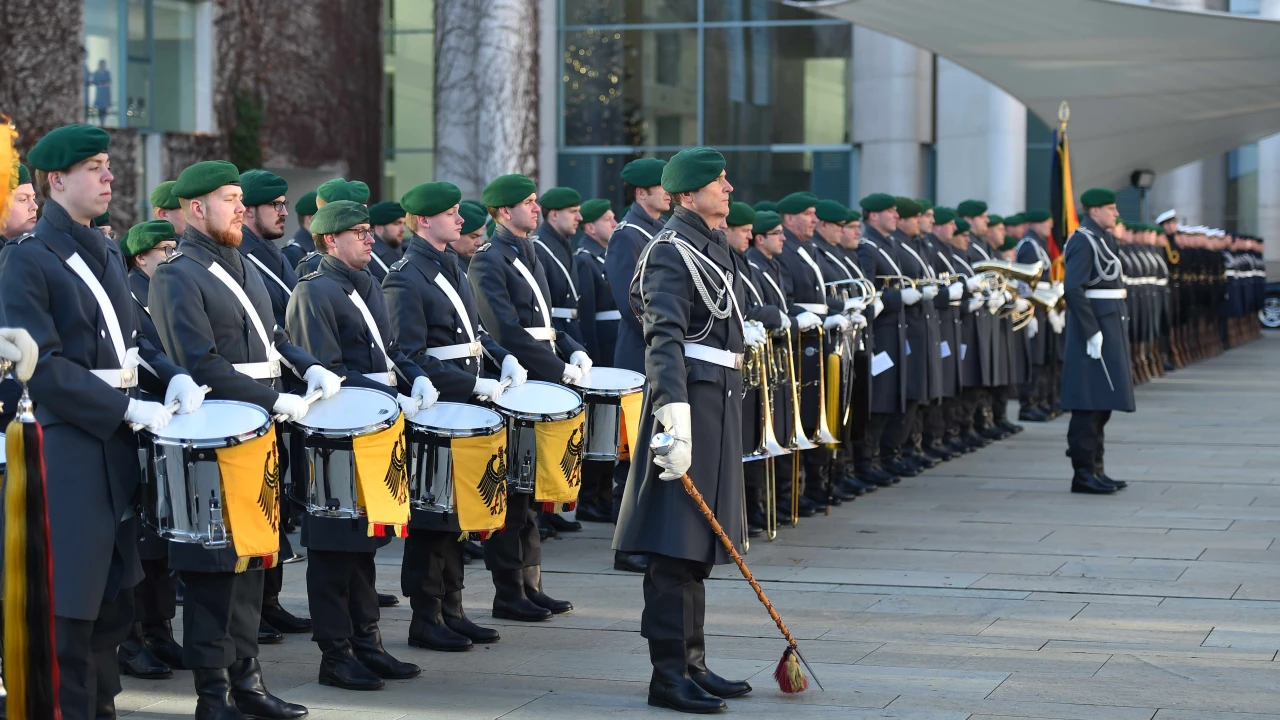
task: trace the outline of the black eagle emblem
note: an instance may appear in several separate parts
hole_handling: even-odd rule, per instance
[[[492,516],[500,516],[505,514],[506,499],[505,486],[507,471],[505,459],[505,447],[499,447],[487,464],[485,471],[478,484],[477,489]]]
[[[259,507],[270,524],[273,532],[278,532],[280,521],[280,505],[279,501],[280,475],[278,456],[276,446],[273,442],[264,463],[263,480],[258,500]]]
[[[409,485],[407,462],[407,451],[403,434],[395,443],[392,450],[391,460],[383,482],[397,503],[403,505],[408,501]]]
[[[584,446],[583,429],[583,424],[579,424],[573,431],[566,445],[565,451],[560,462],[561,469],[567,482],[570,487],[577,487],[580,481],[580,471]]]

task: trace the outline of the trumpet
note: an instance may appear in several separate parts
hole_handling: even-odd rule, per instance
[[[1023,263],[1015,263],[1003,260],[984,260],[976,262],[972,266],[975,272],[994,271],[1008,278],[1031,284],[1039,281],[1043,273],[1044,267],[1042,262],[1038,261],[1029,264]]]
[[[884,289],[889,289],[896,285],[896,289],[900,289],[905,286],[909,286],[913,289],[917,289],[917,279],[901,275],[877,275],[876,280],[882,281]]]
[[[878,290],[873,282],[865,278],[859,277],[852,277],[833,281],[829,281],[824,284],[834,296],[842,300],[847,300],[854,296],[853,291],[857,290],[857,297],[869,304],[882,295],[882,291]]]

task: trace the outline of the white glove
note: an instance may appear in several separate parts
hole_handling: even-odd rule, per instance
[[[923,296],[921,292],[912,288],[905,288],[900,291],[903,304],[907,306],[913,305],[919,302]]]
[[[14,363],[13,374],[18,381],[24,383],[29,381],[34,372],[39,352],[38,346],[27,330],[20,328],[0,328],[0,359]]]
[[[518,387],[524,384],[527,380],[528,375],[527,371],[513,354],[508,354],[502,363],[500,376],[502,380],[510,380],[509,387]]]
[[[574,384],[581,380],[584,374],[582,370],[577,366],[573,364],[566,364],[562,374],[562,383],[567,384]]]
[[[421,401],[416,397],[407,396],[402,394],[397,394],[397,401],[405,418],[410,418],[417,414],[422,408]]]
[[[852,326],[858,329],[865,328],[867,325],[867,319],[860,313],[851,313],[848,318]]]
[[[828,315],[823,324],[824,331],[832,331],[837,329],[842,330],[847,330],[850,326],[850,322],[843,314]]]
[[[176,414],[187,414],[195,411],[201,406],[205,394],[189,375],[179,374],[174,377],[167,386],[164,403],[166,407],[176,400],[180,403]]]
[[[1004,305],[1004,300],[1003,293],[996,293],[992,295],[987,304],[988,311],[992,314],[998,313]]]
[[[1038,318],[1032,317],[1027,326],[1028,338],[1034,338],[1038,332]]]
[[[130,399],[124,419],[127,422],[143,426],[154,433],[160,433],[169,423],[172,416],[171,412],[160,403]]]
[[[593,361],[585,351],[574,351],[570,357],[570,363],[580,369],[583,376],[590,371],[593,366]]]
[[[956,301],[960,299],[965,289],[965,284],[960,282],[955,282],[948,286],[948,299],[951,301]]]
[[[287,421],[297,421],[305,417],[309,409],[309,404],[300,396],[292,394],[280,394],[273,406],[273,413],[284,415]]]
[[[970,276],[964,280],[965,285],[970,292],[977,292],[980,290],[982,282],[980,278],[976,276]]]
[[[304,379],[307,383],[306,394],[310,394],[319,388],[321,392],[321,399],[329,399],[341,389],[341,379],[334,373],[318,365],[313,365],[304,372]]]
[[[978,295],[969,299],[968,312],[973,313],[982,307],[986,302],[982,296]]]
[[[503,393],[504,389],[500,382],[496,380],[483,378],[477,378],[471,394],[476,397],[486,397],[491,401],[495,401],[499,399]]]
[[[1056,310],[1051,310],[1048,314],[1048,318],[1051,326],[1056,334],[1062,334],[1065,327],[1065,314]]]
[[[937,295],[939,291],[937,286],[933,284],[930,284],[925,286],[924,290],[922,291],[923,299],[927,301],[932,301]]]
[[[860,312],[866,308],[866,300],[862,298],[848,298],[844,304],[843,311],[847,312],[852,311]]]
[[[1025,313],[1030,307],[1030,303],[1024,298],[1018,297],[1015,302],[1015,310],[1021,313]]]
[[[884,305],[881,298],[877,297],[873,304],[873,309],[872,318],[877,317],[884,309]]]
[[[672,436],[676,441],[674,446],[666,456],[654,455],[653,461],[664,470],[659,477],[663,480],[676,480],[688,471],[692,463],[691,409],[689,403],[669,403],[656,411],[655,417],[662,425],[666,433]]]
[[[439,400],[440,394],[427,376],[421,376],[415,380],[412,386],[411,393],[412,398],[417,401],[419,405],[418,409],[425,409],[430,407]],[[406,409],[406,415],[412,415]]]
[[[1089,338],[1086,345],[1086,351],[1089,357],[1095,359],[1102,359],[1103,333],[1099,331]]]
[[[744,345],[758,347],[763,346],[766,342],[766,336],[762,327],[755,323],[749,323],[744,326]]]
[[[803,332],[815,328],[822,324],[821,318],[812,312],[805,311],[801,313],[796,317],[798,329]]]
[[[780,323],[778,329],[782,331],[790,330],[791,325],[791,318],[783,311],[779,309]]]

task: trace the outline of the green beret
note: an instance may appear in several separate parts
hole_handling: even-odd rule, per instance
[[[110,212],[108,211],[92,219],[91,224],[92,227],[98,227],[109,226],[111,221]]]
[[[847,223],[856,221],[860,222],[862,218],[862,215],[859,211],[850,209],[848,213],[846,220]]]
[[[994,214],[988,214],[988,227],[993,227],[997,225],[1002,225],[1006,223],[1002,216]]]
[[[353,183],[347,181],[343,178],[334,178],[320,185],[317,191],[317,197],[326,203],[344,200],[359,202],[357,189]]]
[[[235,165],[226,161],[204,161],[186,168],[178,177],[171,189],[172,195],[183,200],[204,196],[226,185],[240,185],[240,174]]]
[[[357,225],[370,222],[368,210],[363,204],[353,201],[340,200],[331,202],[318,209],[311,222],[310,231],[313,235],[336,234],[348,230]]]
[[[998,250],[1003,251],[1013,250],[1017,246],[1019,239],[1012,235],[1006,235],[1003,243]]]
[[[150,220],[133,226],[119,242],[119,246],[125,257],[133,257],[152,249],[161,242],[168,240],[176,240],[175,228],[170,222],[163,220]]]
[[[300,197],[295,203],[294,210],[296,215],[301,216],[311,216],[315,214],[317,210],[317,199],[318,193],[315,191],[309,191]]]
[[[173,195],[172,191],[175,181],[167,181],[158,185],[152,192],[149,197],[149,201],[152,207],[167,210],[174,210],[180,207],[179,200]]]
[[[925,198],[915,198],[914,200],[921,208],[922,213],[926,212],[934,208],[934,206],[932,202]]]
[[[811,193],[807,192],[796,192],[787,195],[777,202],[776,211],[780,214],[784,215],[789,214],[800,214],[805,212],[810,208],[814,208],[819,204],[819,199]]]
[[[368,185],[362,181],[349,181],[348,185],[350,186],[354,201],[364,204],[367,204],[370,198],[370,190]]]
[[[729,213],[726,219],[726,224],[730,227],[735,227],[751,225],[755,222],[756,212],[753,208],[745,203],[735,201],[730,203]]]
[[[963,218],[977,217],[986,212],[988,208],[987,203],[983,201],[970,199],[961,202],[956,209],[959,216]]]
[[[18,180],[18,185],[28,184],[32,183],[32,178],[29,170],[27,166],[20,163],[19,165]]]
[[[776,212],[777,208],[777,203],[772,201],[764,200],[755,203],[753,208],[757,213],[763,211]]]
[[[669,193],[693,192],[706,186],[715,181],[725,169],[726,161],[721,153],[710,147],[695,147],[678,152],[663,168],[660,185]]]
[[[406,214],[430,217],[444,212],[461,203],[461,190],[451,183],[445,182],[432,182],[417,185],[409,189],[401,198],[399,203]]]
[[[570,187],[555,187],[548,190],[540,196],[538,201],[543,210],[561,210],[582,205],[582,198],[579,192]]]
[[[959,232],[968,232],[971,228],[970,223],[966,220],[962,218],[957,218],[956,223],[958,233]]]
[[[276,174],[260,169],[253,169],[240,174],[240,182],[244,195],[243,202],[246,207],[253,207],[269,203],[287,194],[288,188],[287,182]]]
[[[536,192],[537,188],[534,182],[526,176],[521,174],[509,174],[497,177],[486,186],[482,193],[481,202],[487,207],[494,208],[509,207],[517,205]]]
[[[1116,194],[1111,190],[1104,188],[1095,188],[1087,189],[1082,195],[1080,199],[1082,205],[1087,208],[1094,207],[1099,207],[1116,203]]]
[[[859,203],[864,212],[881,212],[893,208],[896,204],[895,198],[891,195],[884,193],[874,193],[861,199]]]
[[[106,131],[98,127],[87,125],[68,125],[54,129],[40,139],[27,155],[27,160],[33,168],[49,172],[65,170],[78,163],[97,154],[107,152],[110,144],[110,137]]]
[[[496,230],[496,221],[491,215],[485,224],[486,237],[491,238]]]
[[[781,224],[781,217],[777,212],[767,210],[756,213],[752,230],[753,235],[763,235],[776,228]]]
[[[922,207],[912,199],[905,197],[896,197],[895,204],[899,214],[900,218],[908,219],[920,216],[922,213]]]
[[[1004,223],[1008,226],[1020,225],[1026,222],[1024,214],[1015,214],[1013,215],[1005,216]]]
[[[839,202],[831,200],[822,200],[816,204],[816,213],[819,220],[835,223],[842,223],[847,222],[848,218],[849,209]]]
[[[1051,213],[1047,210],[1039,209],[1026,211],[1023,214],[1024,219],[1030,223],[1037,223],[1046,221],[1051,219]]]
[[[464,221],[461,231],[464,235],[469,234],[485,226],[487,220],[491,218],[486,208],[482,205],[474,201],[467,200],[460,203],[459,212]]]
[[[621,179],[626,183],[637,188],[649,188],[662,184],[662,176],[666,161],[655,158],[642,158],[626,163],[621,172]]]
[[[956,212],[953,208],[939,206],[934,208],[934,219],[935,225],[942,225],[956,220]]]
[[[371,225],[386,225],[394,222],[399,219],[404,217],[406,213],[399,203],[394,201],[383,201],[367,207]]]
[[[607,199],[599,198],[595,198],[581,203],[580,211],[582,215],[583,222],[588,223],[593,222],[599,219],[607,212],[612,210],[611,204]]]

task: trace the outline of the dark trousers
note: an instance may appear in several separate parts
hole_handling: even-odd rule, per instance
[[[541,565],[541,544],[536,522],[536,512],[532,494],[509,492],[505,527],[485,541],[483,545],[486,570],[492,571],[514,570]]]
[[[905,413],[891,415],[881,437],[881,461],[887,461],[900,458],[903,446],[908,440],[920,402],[913,400],[907,400]]]
[[[929,406],[923,414],[923,443],[927,446],[934,446],[941,443],[952,434],[950,430],[952,426],[950,419],[953,413],[952,407],[955,398],[944,398],[937,404]]]
[[[176,596],[174,582],[169,570],[167,556],[162,558],[142,560],[144,577],[141,583],[134,588],[136,621],[144,627],[159,625],[176,617]]]
[[[999,386],[990,388],[992,419],[996,423],[1007,419],[1007,408],[1009,393],[1009,386]]]
[[[896,415],[885,413],[878,413],[872,412],[869,416],[867,423],[864,461],[866,466],[862,469],[871,469],[883,460],[892,459],[884,457],[881,450],[887,428]]]
[[[689,637],[699,633],[705,621],[705,580],[713,569],[713,564],[654,554],[650,554],[643,582],[643,590],[645,603],[641,619],[641,635],[651,641],[675,641],[686,642]]]
[[[463,587],[463,545],[458,540],[458,533],[427,530],[410,529],[404,548],[401,578],[402,593],[410,599],[411,607],[416,611],[425,609],[429,598],[439,599],[452,592],[461,591]],[[491,540],[485,542],[486,549]]]
[[[599,508],[612,508],[614,461],[583,461],[581,469],[581,482],[579,490],[578,502],[579,506],[587,505]]]
[[[374,553],[319,550],[311,548],[307,566],[307,590],[313,630],[312,641],[348,640],[355,635],[369,635],[376,626],[379,619],[379,609],[375,583]]]
[[[113,705],[113,699],[121,690],[116,647],[126,639],[133,624],[134,608],[133,589],[125,589],[101,603],[97,620],[84,620],[55,616],[55,646],[59,675],[58,698],[64,720],[92,720],[98,716],[98,708]]]
[[[1096,473],[1101,472],[1103,467],[1105,426],[1112,414],[1111,410],[1095,411],[1073,410],[1070,418],[1067,437],[1068,445],[1068,455],[1071,459],[1074,470],[1084,470]]]
[[[1020,405],[1023,410],[1037,408],[1044,410],[1049,410],[1049,388],[1051,369],[1048,364],[1031,366],[1031,379],[1020,385],[1019,390]]]
[[[628,459],[624,461],[620,460],[614,464],[613,471],[612,503],[611,508],[611,519],[616,524],[618,520],[623,497],[631,463]]]
[[[803,492],[805,496],[816,502],[827,503],[829,491],[828,487],[829,469],[832,453],[825,446],[800,452],[803,472]]]
[[[779,513],[784,514],[789,513],[791,507],[793,470],[795,453],[787,454],[774,458],[775,468],[775,500]]]
[[[264,574],[261,570],[251,570],[240,573],[204,573],[183,570],[182,576],[186,586],[183,623],[183,662],[188,669],[227,669],[237,660],[258,657],[257,635],[261,614]]]
[[[764,506],[764,496],[766,480],[766,466],[767,460],[757,460],[744,463],[743,468],[743,475],[746,510],[749,518],[756,513],[763,512]]]

